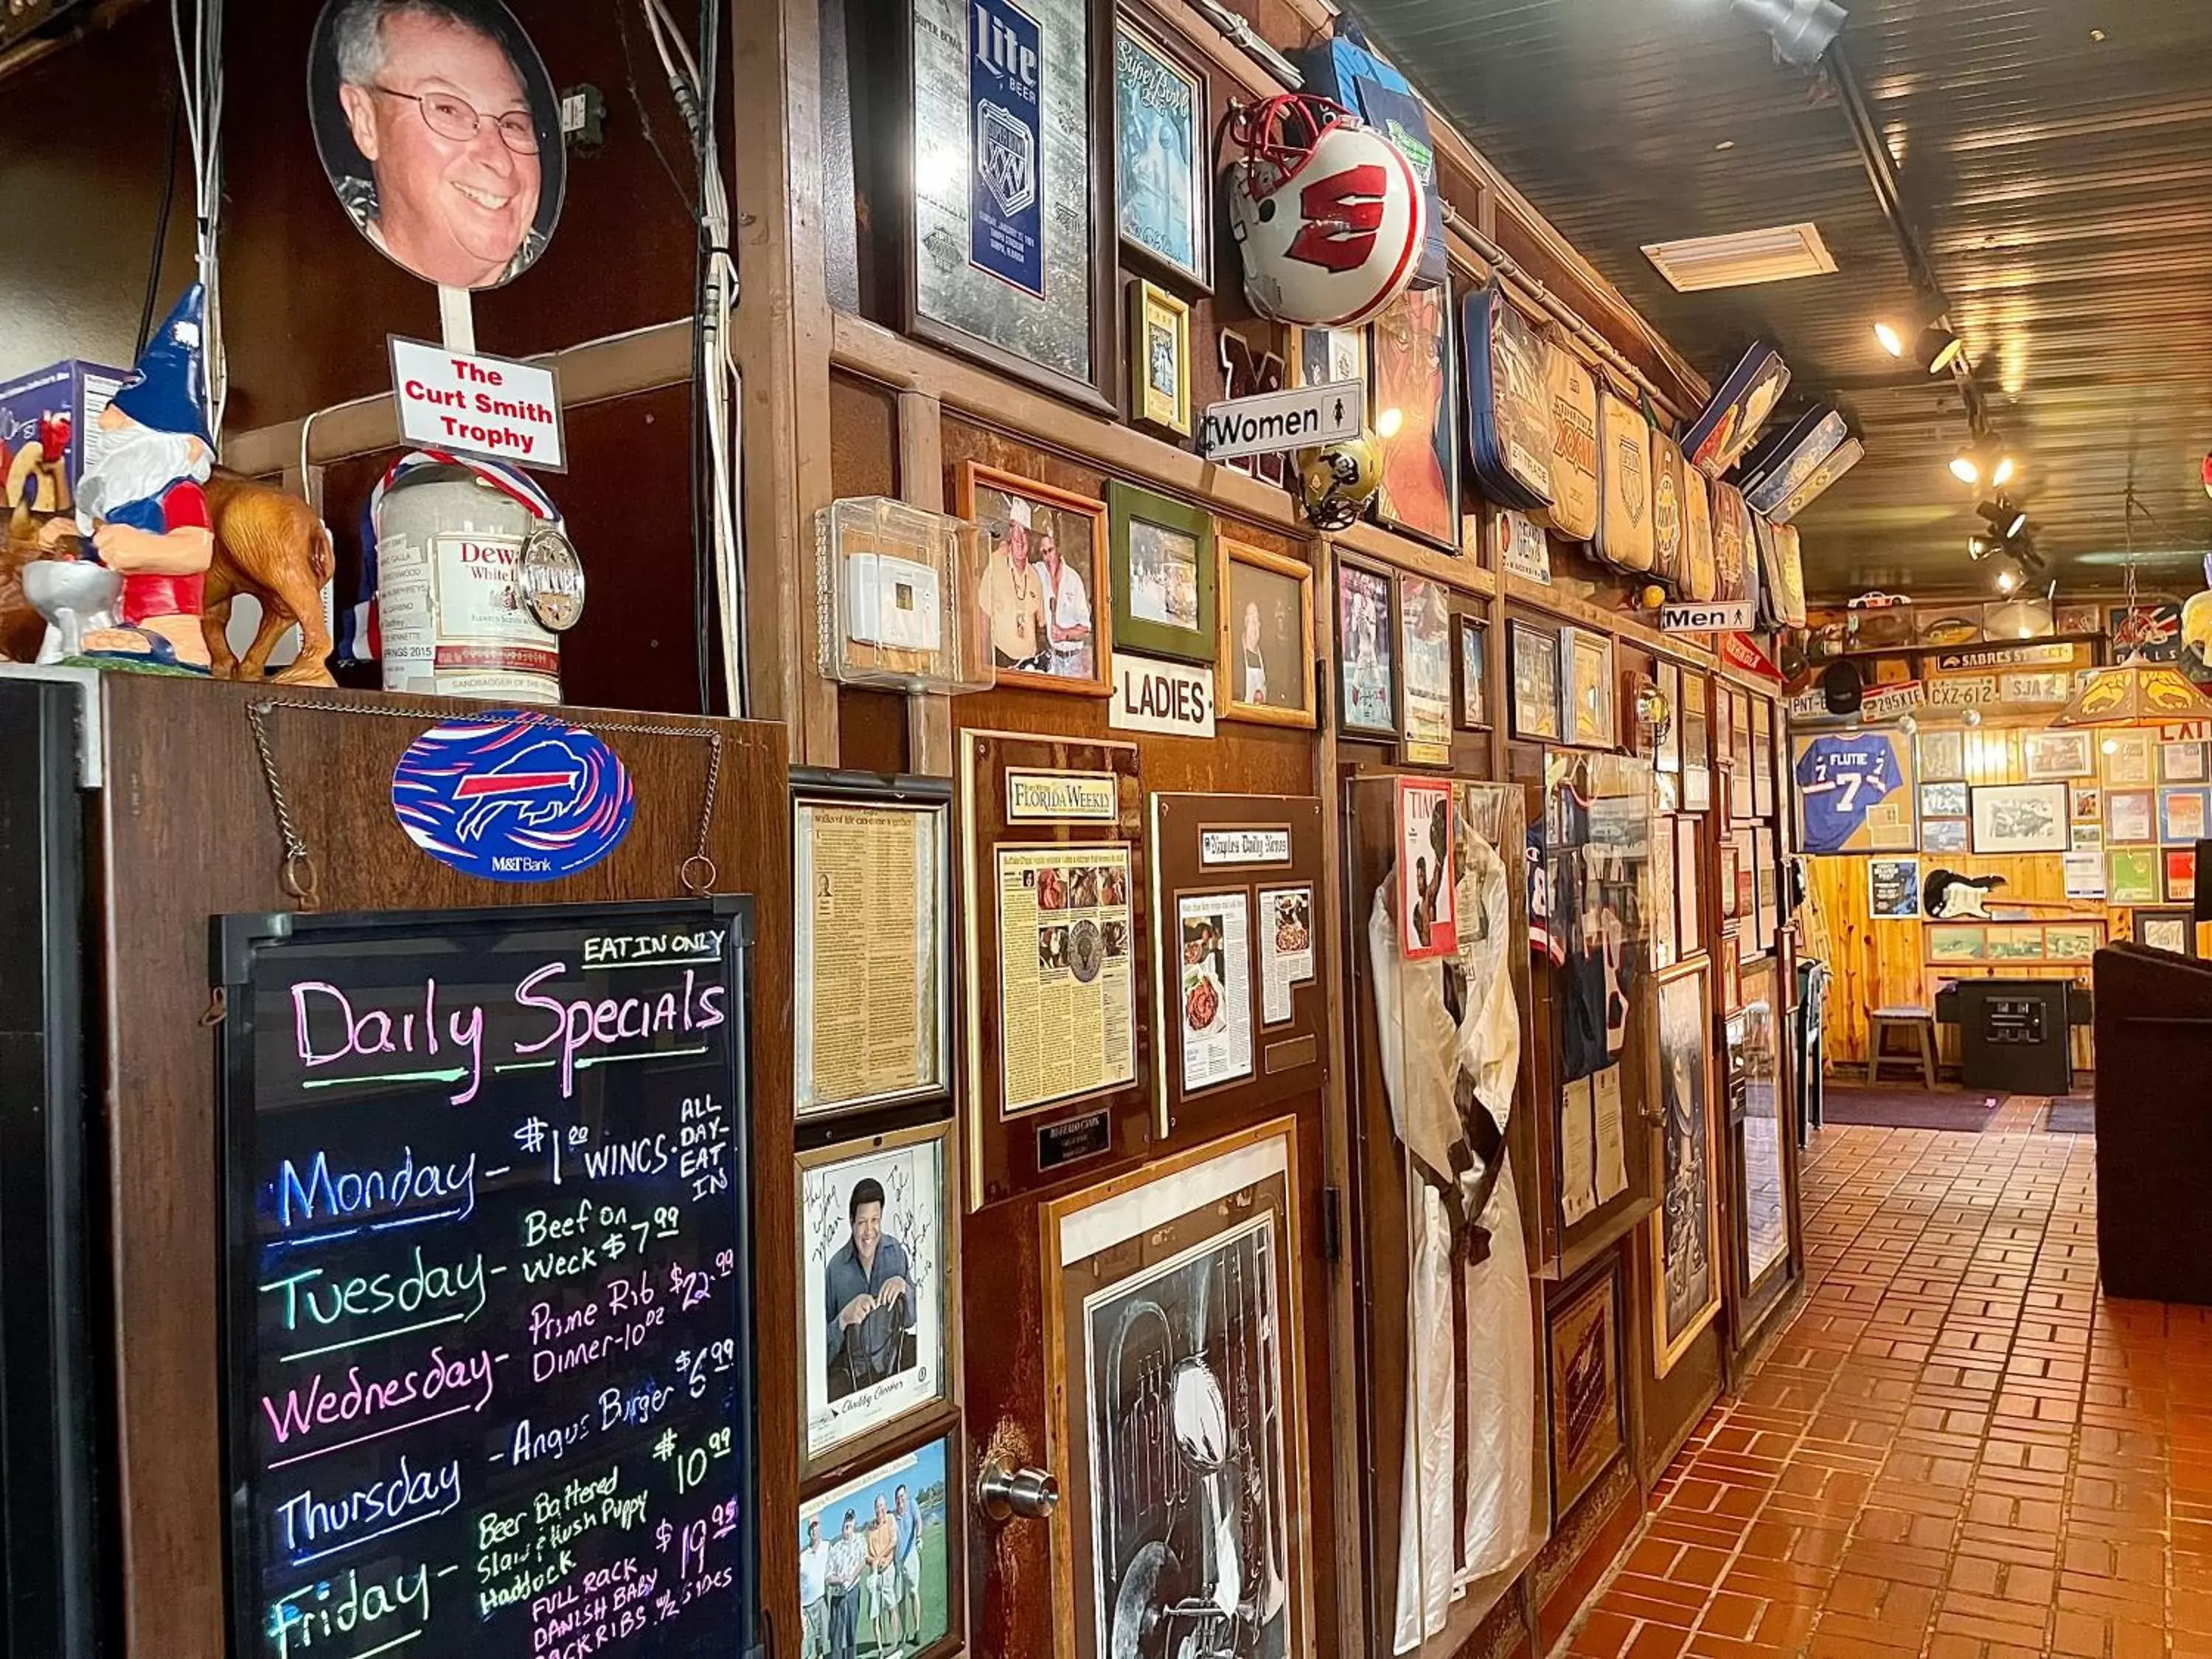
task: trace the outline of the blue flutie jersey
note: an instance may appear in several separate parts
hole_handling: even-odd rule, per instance
[[[1802,802],[1805,854],[1840,853],[1864,824],[1870,810],[1902,786],[1901,770],[1893,745],[1887,738],[1860,734],[1834,734],[1817,738],[1798,759],[1795,775]]]

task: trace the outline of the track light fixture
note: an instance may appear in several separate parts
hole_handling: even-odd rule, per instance
[[[1948,372],[1964,352],[1964,341],[1936,314],[1925,310],[1904,320],[1881,319],[1874,325],[1874,334],[1883,350],[1895,359],[1909,358],[1923,371],[1932,375]],[[1930,301],[1930,307],[1942,302]]]
[[[1979,503],[1976,509],[1977,514],[1990,526],[2000,538],[2008,542],[2019,537],[2027,526],[2028,520],[2027,512],[2001,495]]]
[[[1758,21],[1773,40],[1777,52],[1784,61],[1808,70],[1817,65],[1847,21],[1847,12],[1833,0],[1732,0],[1736,8]]]
[[[1984,483],[2000,489],[2013,481],[2018,471],[2017,461],[2005,448],[2002,440],[1995,432],[1984,432],[1956,452],[1948,465],[1952,475],[1962,483],[1976,488]]]

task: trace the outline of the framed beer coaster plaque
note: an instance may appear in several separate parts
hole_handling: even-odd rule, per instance
[[[1135,745],[971,731],[962,732],[958,788],[962,959],[964,981],[969,1208],[1076,1179],[1090,1179],[1146,1153],[1152,1137],[1142,988],[1150,984],[1144,819]]]

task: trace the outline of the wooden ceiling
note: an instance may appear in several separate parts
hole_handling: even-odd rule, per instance
[[[2212,522],[2198,468],[2212,442],[2212,6],[2204,0],[1844,0],[1851,14],[1839,43],[1898,168],[1905,202],[1975,364],[1989,418],[2023,463],[2013,489],[2061,591],[2118,583],[2129,486],[2147,510],[2132,520],[2143,580],[2194,589]],[[1753,338],[1779,344],[1794,368],[1793,402],[1838,401],[1865,437],[1869,458],[1802,517],[1809,586],[1828,599],[1875,587],[1971,592],[1988,580],[1965,555],[1976,498],[1945,466],[1969,432],[1957,388],[1886,356],[1871,325],[1911,312],[1916,292],[1833,89],[1823,77],[1779,63],[1759,24],[1723,0],[1350,0],[1365,31],[1595,264],[1716,382]],[[1835,274],[1699,295],[1677,295],[1639,251],[1647,243],[1806,221],[1817,222],[1839,266]]]

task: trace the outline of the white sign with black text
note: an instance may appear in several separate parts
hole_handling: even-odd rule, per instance
[[[1359,435],[1364,390],[1359,380],[1343,380],[1215,404],[1206,409],[1200,429],[1200,453],[1214,460],[1304,448]]]
[[[486,458],[538,471],[565,471],[563,434],[557,384],[550,368],[526,362],[450,351],[442,347],[394,336],[388,340],[401,435],[410,444]]]
[[[1664,632],[1748,632],[1756,625],[1754,602],[1748,600],[1725,602],[1665,604],[1661,608],[1661,628]]]
[[[1215,735],[1214,676],[1212,669],[1116,653],[1113,654],[1114,683],[1109,726],[1120,730],[1209,738]]]

